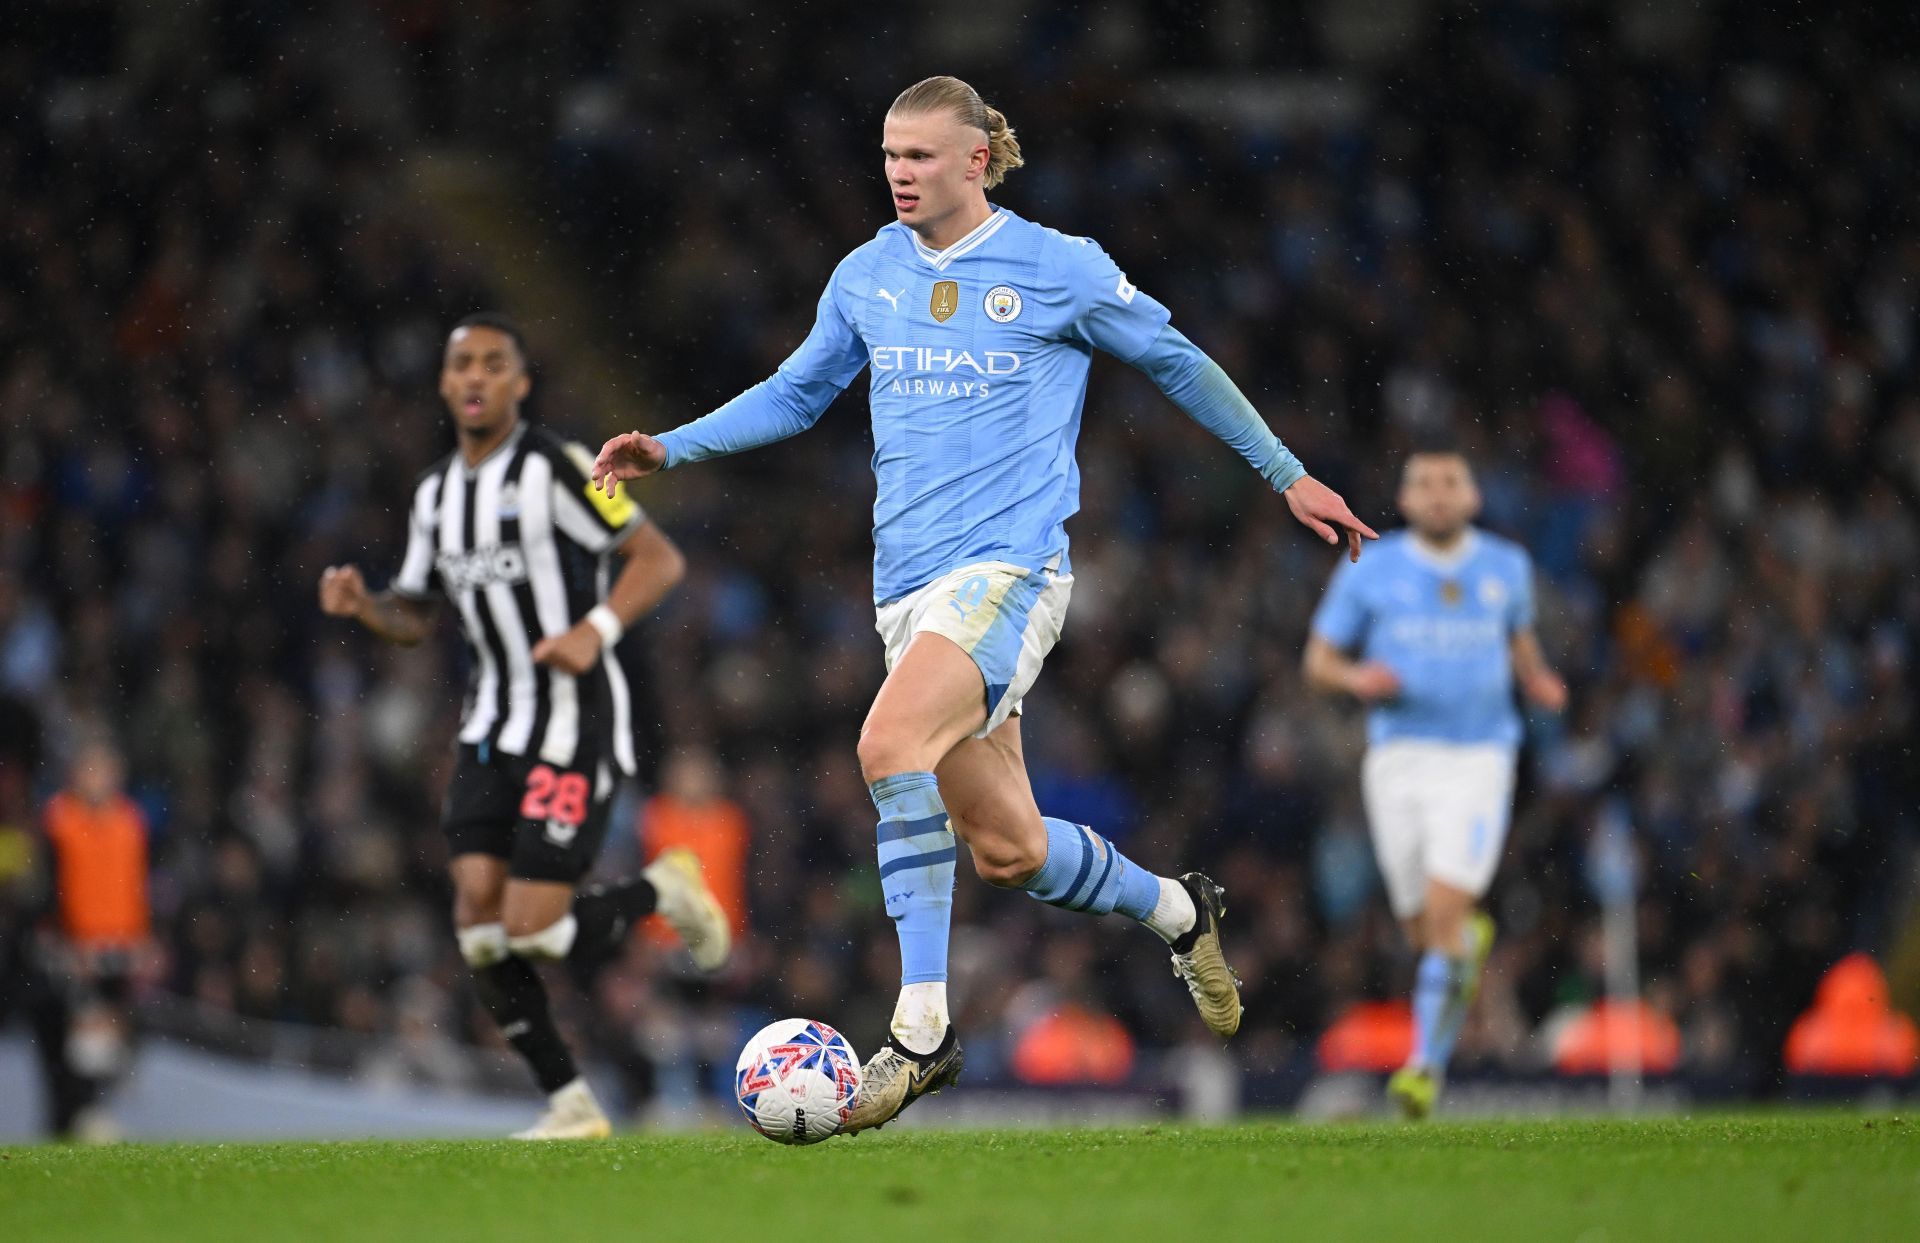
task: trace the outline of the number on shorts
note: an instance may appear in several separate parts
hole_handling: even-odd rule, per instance
[[[569,825],[579,825],[586,818],[589,788],[587,779],[583,774],[571,772],[556,772],[550,765],[540,764],[529,773],[526,792],[520,807],[520,815],[526,819],[539,821],[550,820]]]

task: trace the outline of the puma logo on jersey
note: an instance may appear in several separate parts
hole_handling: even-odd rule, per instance
[[[898,293],[892,293],[882,288],[877,288],[873,296],[887,299],[893,310],[898,311],[898,299],[905,291],[904,289]]]

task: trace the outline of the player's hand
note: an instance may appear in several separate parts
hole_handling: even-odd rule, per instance
[[[1565,710],[1569,699],[1566,683],[1559,675],[1547,670],[1540,670],[1523,679],[1521,686],[1522,693],[1530,703],[1548,713],[1557,714]]]
[[[329,567],[324,570],[319,586],[319,601],[324,614],[345,617],[359,617],[372,599],[359,569],[353,565]]]
[[[1347,688],[1350,693],[1363,702],[1371,704],[1392,699],[1398,696],[1401,690],[1401,683],[1396,673],[1388,666],[1379,662],[1366,662],[1355,666],[1348,677]]]
[[[605,442],[594,463],[591,476],[592,483],[611,497],[618,482],[645,477],[663,468],[666,460],[666,447],[654,437],[638,432],[632,432],[614,437]]]
[[[531,657],[535,663],[552,667],[567,674],[578,676],[590,671],[600,659],[603,641],[601,635],[590,623],[583,620],[562,634],[543,638],[532,648]]]
[[[1362,538],[1378,540],[1378,533],[1354,516],[1340,496],[1310,476],[1302,476],[1287,488],[1283,494],[1294,517],[1330,544],[1338,544],[1343,533],[1348,545],[1350,560],[1357,562],[1360,556]]]

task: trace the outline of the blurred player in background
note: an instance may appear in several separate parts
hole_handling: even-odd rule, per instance
[[[1237,1029],[1243,1007],[1220,945],[1221,889],[1201,873],[1159,878],[1132,863],[1092,828],[1041,816],[1027,780],[1017,712],[1064,623],[1072,579],[1064,522],[1079,506],[1075,448],[1092,351],[1099,348],[1141,369],[1180,407],[1242,454],[1286,500],[1293,514],[1331,544],[1374,536],[1333,492],[1311,478],[1220,368],[1169,324],[1168,309],[1132,285],[1099,245],[1031,223],[989,203],[986,193],[1023,162],[1008,121],[961,80],[936,76],[903,91],[885,117],[882,154],[896,220],[838,264],[820,301],[812,333],[774,376],[701,419],[655,438],[635,432],[607,442],[593,470],[605,484],[769,444],[809,428],[862,369],[869,369],[876,474],[874,599],[889,672],[864,723],[857,752],[877,810],[880,878],[901,946],[902,988],[885,1045],[870,1058],[847,1131],[882,1125],[919,1096],[955,1081],[962,1063],[944,986],[957,834],[982,878],[1070,911],[1126,914],[1164,938],[1208,1028],[1224,1037]]]
[[[716,970],[727,957],[731,934],[690,853],[667,851],[635,879],[574,892],[599,852],[617,779],[634,771],[630,692],[613,647],[630,624],[651,611],[685,573],[679,549],[625,496],[591,486],[587,451],[523,420],[520,408],[531,388],[521,333],[505,318],[483,313],[460,321],[447,341],[438,389],[458,432],[458,448],[424,473],[413,495],[405,560],[388,590],[371,594],[355,566],[328,567],[320,581],[320,606],[331,615],[355,618],[384,640],[411,645],[429,636],[437,618],[436,590],[455,607],[469,651],[472,674],[443,821],[449,839],[458,941],[486,1007],[550,1097],[547,1113],[519,1139],[578,1138],[606,1136],[610,1125],[554,1024],[536,961],[561,959],[585,976],[617,954],[634,922],[657,910],[674,926],[700,968]],[[608,583],[614,555],[625,563]]]
[[[46,803],[41,820],[46,845],[47,913],[38,942],[32,1011],[54,1134],[95,1141],[117,1138],[119,1129],[105,1109],[104,1096],[131,1062],[134,1031],[131,1002],[136,982],[156,965],[149,898],[149,832],[144,812],[124,793],[125,765],[117,748],[103,735],[85,739],[70,763],[67,784]]]
[[[1437,1096],[1493,941],[1493,921],[1476,907],[1492,882],[1507,831],[1522,723],[1514,702],[1515,683],[1529,702],[1553,713],[1565,708],[1566,684],[1547,665],[1535,634],[1531,561],[1523,548],[1471,526],[1481,500],[1468,464],[1460,452],[1445,447],[1413,453],[1406,463],[1397,502],[1409,528],[1389,535],[1364,563],[1339,566],[1313,621],[1305,658],[1306,679],[1317,690],[1350,694],[1371,708],[1362,789],[1373,842],[1392,908],[1419,955],[1414,994],[1415,1042],[1410,1060],[1389,1082],[1389,1094],[1409,1117],[1425,1117]]]

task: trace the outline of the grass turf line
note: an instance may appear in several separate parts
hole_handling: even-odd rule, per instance
[[[0,1240],[361,1240],[638,1238],[756,1243],[762,1236],[944,1240],[1313,1239],[1631,1240],[1920,1239],[1920,1122],[1894,1117],[1783,1114],[1674,1120],[1439,1123],[1425,1127],[1264,1125],[1001,1132],[897,1132],[787,1150],[752,1136],[642,1136],[573,1144],[453,1141],[0,1148]]]

